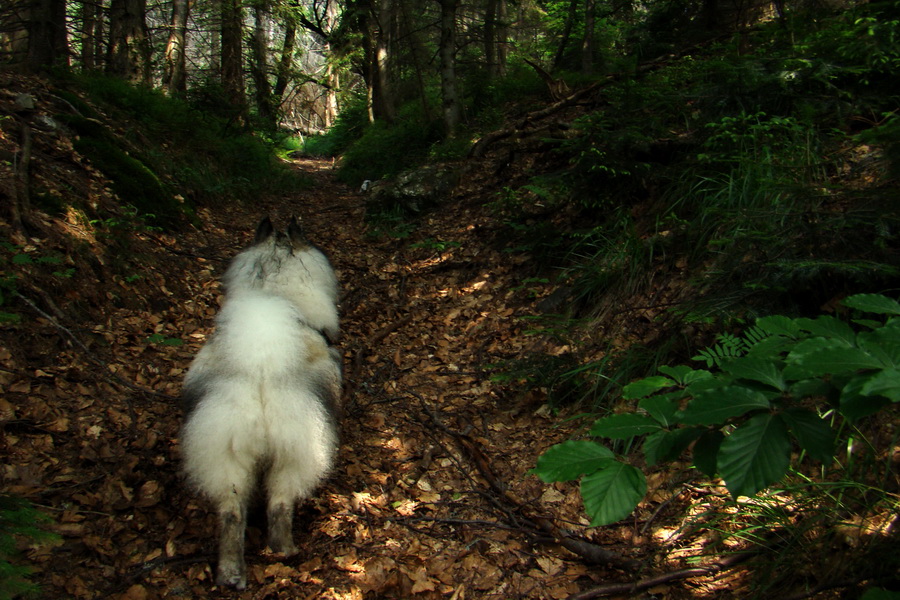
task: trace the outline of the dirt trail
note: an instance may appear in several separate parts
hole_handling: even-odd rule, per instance
[[[3,449],[10,462],[3,473],[9,491],[34,499],[54,518],[61,542],[29,553],[47,597],[144,599],[205,597],[358,599],[367,598],[564,598],[600,583],[634,578],[607,566],[590,565],[570,551],[575,541],[561,539],[560,525],[580,536],[578,549],[646,559],[650,548],[638,526],[588,530],[575,485],[545,486],[527,473],[541,451],[572,433],[540,409],[546,399],[540,391],[515,392],[491,380],[492,365],[521,356],[536,341],[523,334],[521,316],[534,313],[534,295],[521,280],[527,259],[504,253],[493,232],[482,186],[475,176],[450,203],[421,218],[409,237],[367,236],[364,197],[333,180],[330,161],[298,162],[316,183],[309,190],[223,211],[203,210],[203,229],[178,237],[159,235],[149,245],[157,266],[140,274],[147,305],[111,302],[106,322],[68,332],[89,341],[84,348],[67,343],[67,333],[48,319],[39,320],[43,336],[60,350],[28,374],[12,352],[2,382],[9,401],[0,406],[15,416],[4,429]],[[210,330],[220,294],[217,281],[229,259],[251,239],[258,220],[267,213],[281,226],[292,213],[302,218],[309,237],[330,255],[342,282],[342,342],[346,383],[339,464],[324,488],[300,509],[294,532],[301,553],[286,560],[263,553],[263,524],[251,521],[247,549],[249,587],[244,593],[212,589],[216,520],[208,503],[191,495],[180,476],[177,436],[181,415],[176,398],[184,372]]]

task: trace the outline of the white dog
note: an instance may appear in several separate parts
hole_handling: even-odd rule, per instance
[[[272,550],[289,556],[297,551],[291,534],[295,503],[309,496],[332,467],[338,442],[336,420],[341,387],[340,353],[329,344],[337,340],[339,329],[337,304],[338,286],[334,271],[324,254],[308,242],[296,220],[292,219],[286,233],[275,232],[268,217],[259,224],[253,245],[235,257],[224,276],[225,302],[218,315],[215,333],[195,358],[184,381],[183,394],[189,408],[181,436],[185,468],[190,482],[217,504],[220,524],[219,559],[216,583],[242,589],[246,587],[244,543],[248,503],[261,482],[267,495],[268,543]]]

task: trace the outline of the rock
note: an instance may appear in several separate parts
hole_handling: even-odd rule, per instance
[[[370,204],[384,208],[399,206],[413,213],[418,213],[446,201],[459,181],[462,169],[459,165],[436,164],[405,171],[390,181],[379,181],[369,185]]]
[[[29,94],[25,93],[20,93],[16,95],[15,101],[16,107],[20,110],[27,111],[34,110],[35,106],[35,101],[33,96]]]

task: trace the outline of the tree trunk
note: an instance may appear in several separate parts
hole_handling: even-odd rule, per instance
[[[496,75],[501,78],[506,76],[508,49],[509,25],[507,0],[497,0],[496,44],[495,46],[496,54]]]
[[[258,113],[267,124],[275,125],[275,111],[272,100],[272,91],[268,76],[268,35],[266,27],[266,7],[262,4],[256,3],[254,7],[254,28],[252,40],[252,59],[251,72],[254,83],[255,97]]]
[[[484,48],[486,69],[488,78],[492,79],[497,76],[497,38],[496,34],[497,26],[497,0],[487,0],[485,8],[484,19]]]
[[[171,28],[165,51],[165,67],[164,84],[171,95],[183,96],[186,92],[186,40],[187,22],[192,4],[192,0],[173,0]]]
[[[440,42],[439,47],[442,101],[445,130],[447,137],[455,137],[460,119],[460,109],[457,90],[457,83],[455,70],[456,34],[456,13],[460,0],[440,0],[441,12]]]
[[[242,123],[245,121],[246,105],[243,74],[242,45],[243,21],[243,11],[240,0],[221,0],[221,25],[220,29],[221,47],[221,80],[225,97],[228,103],[232,105],[236,111],[236,119]]]
[[[582,72],[587,75],[593,73],[594,63],[594,45],[595,23],[595,0],[585,0],[585,20],[584,18],[585,29],[582,47]]]
[[[109,13],[110,25],[110,44],[107,59],[107,72],[132,82],[149,85],[151,81],[150,59],[151,50],[146,21],[146,0],[112,0]]]
[[[373,67],[374,82],[373,93],[374,116],[392,123],[395,117],[395,105],[390,77],[391,63],[391,49],[393,36],[394,14],[393,0],[379,0],[377,12],[374,16],[377,27],[374,44]]]
[[[297,28],[293,20],[288,20],[285,24],[285,34],[279,59],[276,70],[276,80],[273,92],[275,102],[280,103],[286,90],[291,77],[295,44],[296,40]]]
[[[26,67],[30,72],[37,72],[57,65],[68,66],[68,50],[66,24],[65,0],[33,0],[29,11],[27,28],[28,28]]]
[[[101,46],[102,40],[102,23],[100,17],[100,7],[97,2],[88,0],[81,3],[81,67],[83,71],[92,71],[98,69],[97,54],[97,49]]]
[[[339,74],[334,68],[331,62],[327,63],[324,77],[325,81],[325,98],[323,116],[323,127],[327,130],[333,125],[338,115],[338,109],[337,94],[340,84]],[[325,51],[327,53],[330,47],[326,44]]]
[[[578,5],[580,0],[570,0],[569,8],[564,26],[557,49],[552,66],[551,71],[555,72],[559,70],[563,63],[566,51],[577,14]]]

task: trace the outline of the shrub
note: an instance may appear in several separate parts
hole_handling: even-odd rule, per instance
[[[727,336],[697,357],[716,371],[686,367],[660,367],[661,374],[639,380],[625,387],[623,397],[638,401],[638,410],[598,419],[589,433],[595,437],[622,440],[644,437],[643,453],[649,466],[674,461],[691,445],[694,466],[708,477],[722,476],[732,497],[752,496],[783,479],[789,468],[794,444],[807,456],[829,466],[834,460],[836,434],[831,422],[854,423],[900,401],[900,303],[881,295],[860,294],[843,300],[845,307],[877,315],[880,319],[856,320],[861,332],[835,317],[824,316],[814,319],[776,316],[762,318],[741,337]],[[642,472],[596,441],[572,441],[556,445],[541,456],[534,472],[547,482],[580,479],[583,499],[593,525],[611,524],[628,516],[648,489]]]

